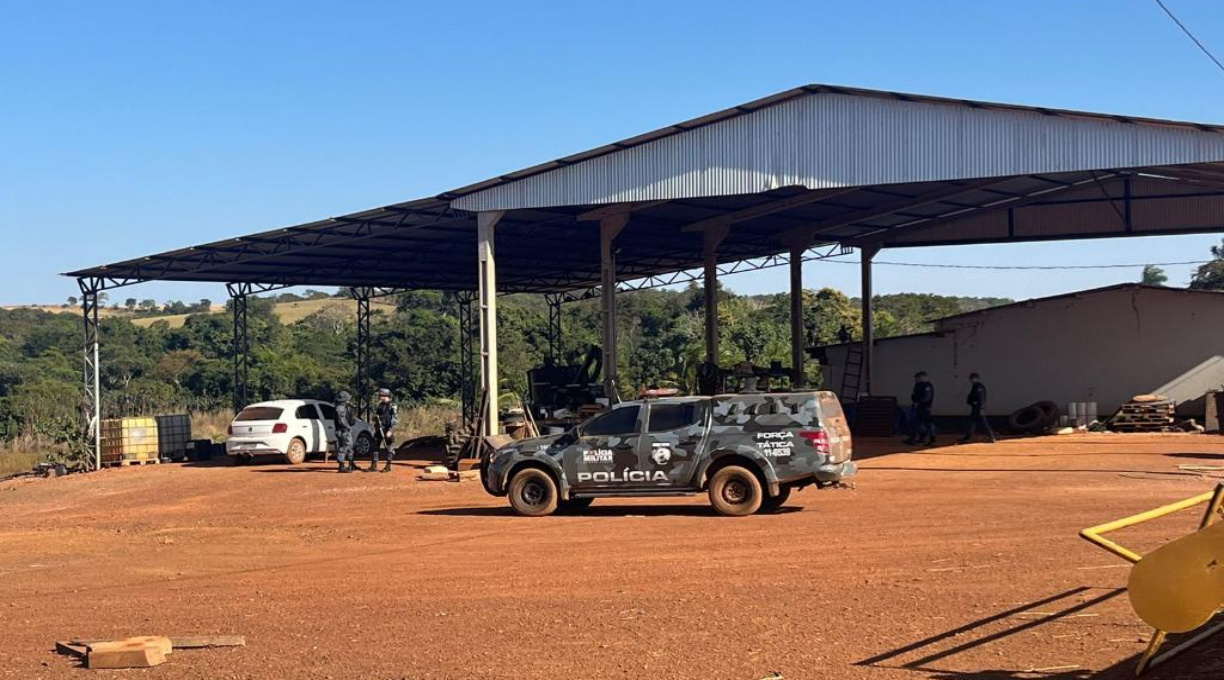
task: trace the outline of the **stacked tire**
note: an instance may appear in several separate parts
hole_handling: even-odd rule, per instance
[[[1011,430],[1023,434],[1037,434],[1042,433],[1055,426],[1058,422],[1061,412],[1057,404],[1051,401],[1040,401],[1013,412],[1009,417],[1008,424]]]

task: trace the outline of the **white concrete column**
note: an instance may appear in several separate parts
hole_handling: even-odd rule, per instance
[[[613,393],[618,387],[617,381],[617,328],[615,295],[617,275],[615,258],[614,241],[627,224],[629,217],[628,213],[619,213],[603,217],[600,222],[601,306],[603,327],[602,342],[603,368],[605,392],[612,405],[618,400]]]
[[[487,407],[483,415],[482,435],[491,436],[500,432],[498,394],[497,316],[497,294],[495,256],[495,226],[504,215],[504,211],[487,211],[478,213],[478,258],[481,358],[481,384],[486,396]]]

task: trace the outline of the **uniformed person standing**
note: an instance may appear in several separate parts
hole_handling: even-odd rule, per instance
[[[337,459],[338,463],[338,472],[349,473],[354,471],[352,428],[355,423],[355,418],[350,407],[351,395],[346,391],[341,391],[337,397],[335,408],[335,429],[338,447]]]
[[[925,372],[919,372],[914,375],[915,384],[911,394],[912,410],[912,427],[910,435],[903,443],[913,445],[924,439],[927,445],[935,445],[935,428],[932,417],[932,410],[935,393],[934,387]]]
[[[386,461],[382,472],[390,472],[394,453],[392,446],[394,429],[398,422],[397,408],[389,389],[383,388],[378,391],[379,402],[375,412],[375,425],[378,432],[378,441],[373,450],[371,465],[366,471],[371,472],[376,471],[380,451],[385,449],[386,455]]]
[[[985,386],[981,381],[979,374],[971,372],[970,377],[972,385],[966,399],[971,411],[968,429],[965,434],[957,443],[969,443],[973,438],[978,427],[981,427],[991,443],[995,443],[996,439],[991,427],[983,412],[987,397],[987,391]]]

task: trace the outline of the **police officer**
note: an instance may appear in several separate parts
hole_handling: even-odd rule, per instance
[[[991,427],[983,412],[987,396],[987,391],[985,386],[981,381],[979,374],[971,372],[970,377],[972,385],[966,400],[971,410],[968,429],[963,437],[957,441],[958,444],[971,442],[978,427],[982,428],[991,443],[995,443],[996,439]]]
[[[921,371],[915,374],[915,384],[911,394],[912,410],[912,427],[910,436],[903,442],[908,445],[914,445],[925,436],[927,445],[935,445],[935,429],[932,417],[932,408],[935,395],[935,390],[926,373]]]
[[[350,407],[351,395],[346,391],[342,391],[337,395],[335,411],[335,429],[338,447],[337,459],[338,463],[338,472],[349,473],[354,471],[352,428],[355,423],[355,417]]]
[[[379,402],[375,412],[375,426],[378,432],[378,444],[373,448],[371,466],[365,471],[372,472],[377,471],[377,464],[380,450],[386,449],[386,462],[382,472],[390,472],[394,453],[392,446],[393,442],[393,431],[398,422],[398,412],[389,389],[383,388],[378,391]]]

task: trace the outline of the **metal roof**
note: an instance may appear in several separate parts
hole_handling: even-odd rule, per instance
[[[599,284],[598,230],[590,211],[608,203],[626,203],[633,216],[617,241],[618,279],[628,280],[701,267],[702,228],[716,223],[733,225],[718,254],[722,263],[787,253],[786,236],[801,232],[813,242],[896,247],[1224,231],[1224,127],[812,85],[440,195],[300,225],[73,272],[69,276],[103,279],[107,286],[150,280],[171,280],[472,290],[476,288],[476,209],[507,209],[497,228],[498,288],[507,292],[561,292]]]

